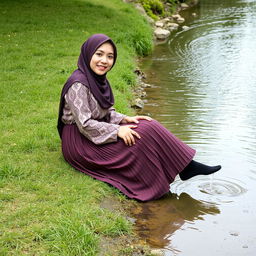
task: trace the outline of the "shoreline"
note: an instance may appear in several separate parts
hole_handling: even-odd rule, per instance
[[[186,21],[180,14],[181,11],[189,9],[199,4],[199,0],[189,0],[184,3],[178,4],[174,13],[169,16],[162,18],[159,17],[159,20],[155,21],[149,17],[141,5],[136,4],[134,6],[148,22],[151,26],[154,35],[153,39],[153,43],[154,47],[159,44],[162,44],[167,42],[171,36],[173,31],[177,31],[180,27],[183,30],[187,30],[189,27],[181,25]],[[139,68],[140,64],[138,63],[143,61],[143,57],[137,57],[137,67],[134,72],[136,73],[138,81],[133,93],[134,98],[132,102],[131,107],[137,111],[143,110],[144,106],[144,100],[147,95],[145,89],[151,87],[150,83],[145,83],[146,78],[146,74]],[[196,13],[192,13],[192,16],[196,16]],[[130,2],[129,0],[126,2]]]
[[[193,7],[198,4],[199,4],[199,0],[194,1],[190,1],[190,5],[179,5],[176,10],[177,11],[170,16],[154,22],[150,22],[150,17],[146,17],[153,30],[154,34],[153,42],[154,46],[164,43],[171,37],[171,32],[175,30],[175,31],[180,28],[186,31],[187,27],[181,25],[186,21],[179,13],[185,9],[189,9]],[[134,72],[137,76],[137,84],[133,91],[134,98],[133,102],[131,106],[137,112],[141,111],[144,107],[144,100],[147,96],[145,89],[151,87],[150,83],[145,83],[146,78],[146,74],[139,68],[140,64],[138,63],[143,62],[143,57],[137,57],[137,67]],[[133,249],[137,250],[141,250],[144,252],[141,254],[135,254],[139,256],[150,254],[148,255],[153,255],[164,256],[165,254],[163,249],[152,248],[145,242],[141,244],[141,239],[136,232],[133,238]],[[170,31],[167,37],[163,38],[157,39],[155,31],[159,27],[164,30],[164,29]],[[124,209],[126,206],[125,213],[127,214],[126,218],[135,226],[136,219],[131,218],[131,212],[127,208],[127,204],[124,206],[123,204]],[[132,207],[137,208],[140,203],[135,201],[131,203]],[[140,10],[141,8],[136,7],[141,13],[145,18],[146,12]],[[171,23],[171,26],[165,26],[169,23]],[[191,13],[195,16],[196,14]]]

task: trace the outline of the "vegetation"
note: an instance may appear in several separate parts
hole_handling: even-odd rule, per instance
[[[136,84],[136,78],[133,72],[135,65],[135,55],[146,55],[152,48],[152,32],[149,26],[133,7],[118,0],[12,0],[0,0],[0,51],[1,59],[0,68],[1,72],[0,103],[1,112],[0,125],[0,212],[0,255],[97,255],[100,250],[100,243],[106,238],[117,238],[131,232],[131,226],[120,211],[111,211],[99,206],[108,197],[114,197],[117,202],[125,199],[117,190],[101,182],[95,180],[71,168],[63,159],[56,127],[59,100],[61,88],[68,77],[75,68],[82,43],[93,33],[106,33],[117,43],[118,53],[118,61],[109,76],[116,98],[116,107],[119,112],[130,113],[129,102],[132,96],[131,89]],[[108,255],[119,255],[112,252]]]
[[[159,17],[164,17],[169,16],[175,11],[178,4],[186,1],[182,0],[139,0],[139,1],[142,5],[148,15],[155,20],[159,19]]]
[[[156,20],[157,18],[158,20],[158,16],[162,16],[164,13],[164,5],[162,1],[160,0],[141,0],[141,3],[147,14],[152,18]]]

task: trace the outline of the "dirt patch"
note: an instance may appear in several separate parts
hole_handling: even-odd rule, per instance
[[[108,255],[115,256],[148,256],[152,255],[151,250],[146,244],[142,242],[134,232],[130,234],[123,235],[116,237],[102,237],[100,241],[100,251],[99,256],[104,256]],[[133,225],[135,223],[135,219],[130,216],[130,209],[135,207],[138,203],[132,200],[116,200],[116,198],[106,198],[100,203],[100,207],[101,207],[115,213],[121,214],[125,218]]]

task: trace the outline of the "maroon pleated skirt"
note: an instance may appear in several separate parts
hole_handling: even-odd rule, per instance
[[[101,145],[97,145],[86,138],[80,133],[76,125],[65,125],[62,134],[62,149],[64,157],[68,163],[76,169],[89,175],[94,178],[110,184],[118,189],[128,197],[142,201],[146,201],[159,198],[169,191],[170,185],[178,174],[184,169],[193,158],[195,154],[195,150],[185,144],[159,123],[154,120],[150,121],[140,120],[136,130],[140,135],[142,139],[136,139],[136,144],[132,146],[126,146],[120,138],[117,142]]]

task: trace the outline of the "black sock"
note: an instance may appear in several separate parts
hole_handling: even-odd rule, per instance
[[[181,179],[182,180],[186,180],[191,178],[197,175],[208,175],[213,173],[221,169],[221,167],[220,165],[214,166],[208,166],[200,163],[193,160],[188,164],[188,165],[179,175]]]

